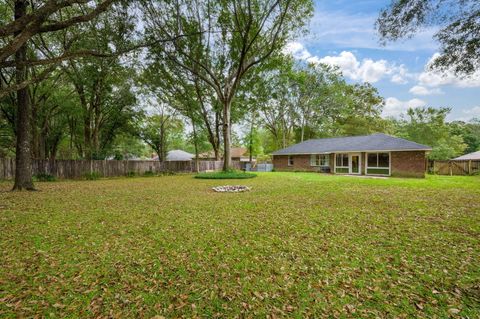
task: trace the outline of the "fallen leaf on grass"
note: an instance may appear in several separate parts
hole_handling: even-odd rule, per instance
[[[459,314],[460,312],[460,310],[456,308],[450,308],[448,311],[449,314],[454,315]]]

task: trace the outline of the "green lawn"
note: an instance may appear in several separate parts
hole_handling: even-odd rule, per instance
[[[244,180],[199,180],[190,175],[86,181],[67,181],[36,184],[42,191],[31,193],[11,193],[7,182],[0,183],[0,317],[32,317],[36,315],[58,317],[196,317],[271,317],[406,318],[417,317],[434,318],[459,317],[478,318],[480,314],[480,177],[429,177],[425,179],[367,179],[306,173],[260,173],[257,178]],[[230,194],[211,192],[211,186],[238,184],[252,186],[251,192]]]

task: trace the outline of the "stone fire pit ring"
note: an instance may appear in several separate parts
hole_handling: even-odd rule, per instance
[[[228,193],[226,192],[234,193],[250,191],[251,189],[250,187],[241,185],[226,185],[222,186],[217,186],[212,188],[213,191],[223,193]]]

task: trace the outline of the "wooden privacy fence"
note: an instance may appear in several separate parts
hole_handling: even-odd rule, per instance
[[[480,174],[480,160],[453,160],[449,161],[433,161],[429,162],[429,172],[440,175],[467,175]]]
[[[93,173],[97,173],[104,177],[111,177],[124,176],[133,173],[137,175],[141,175],[147,172],[151,171],[155,173],[172,172],[188,173],[197,171],[195,161],[177,161],[163,162],[148,160],[143,161],[141,160],[33,160],[32,165],[33,175],[44,174],[48,174],[60,179],[76,179],[85,177],[86,174]],[[7,158],[0,158],[0,179],[13,179],[15,171],[15,160]],[[223,169],[223,161],[198,161],[199,172],[210,171],[217,171]],[[232,161],[233,168],[240,169],[240,161]]]

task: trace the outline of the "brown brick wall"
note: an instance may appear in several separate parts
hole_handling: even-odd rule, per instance
[[[400,152],[391,152],[391,176],[408,177],[416,177],[421,178],[425,177],[426,165],[426,156],[425,151],[404,151]]]
[[[315,172],[320,170],[320,167],[310,165],[310,155],[294,155],[293,157],[294,161],[293,166],[288,166],[288,156],[282,155],[274,155],[272,160],[275,170],[282,171],[310,171]],[[333,165],[334,155],[330,153],[330,169],[333,173]]]
[[[425,151],[403,151],[401,152],[391,152],[391,176],[406,177],[418,177],[420,178],[425,177],[426,166]],[[272,163],[273,162],[275,170],[282,171],[310,171],[315,172],[319,170],[320,167],[310,166],[310,155],[293,155],[294,161],[293,166],[288,166],[288,156],[277,156],[279,155],[273,157]],[[362,160],[361,166],[362,170],[362,174],[365,174],[366,157],[366,153],[362,152],[361,154]],[[334,163],[334,154],[330,154],[330,169],[333,173]]]

